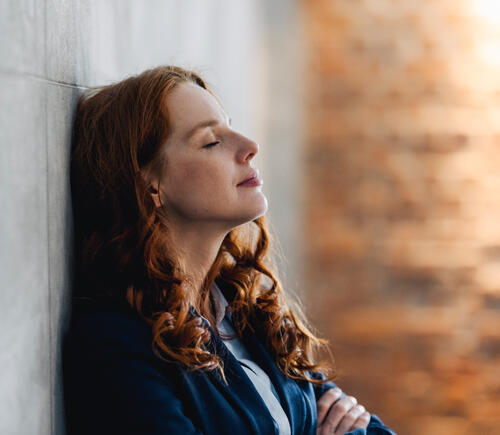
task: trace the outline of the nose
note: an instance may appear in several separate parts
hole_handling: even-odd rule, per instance
[[[259,145],[254,141],[246,137],[242,136],[241,144],[239,148],[238,157],[238,161],[243,163],[250,160],[258,153],[259,149]]]

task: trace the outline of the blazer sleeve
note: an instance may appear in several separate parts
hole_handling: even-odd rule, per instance
[[[185,435],[203,434],[184,413],[182,401],[176,396],[171,380],[167,379],[158,367],[158,363],[148,351],[144,343],[149,343],[145,330],[128,327],[128,322],[110,322],[108,317],[98,316],[81,322],[68,334],[63,352],[63,368],[64,390],[68,435],[95,434],[119,434],[164,435],[170,433],[181,433]]]
[[[365,428],[356,429],[345,434],[346,435],[396,435],[396,432],[384,425],[381,419],[375,414],[370,414],[370,420],[368,426]],[[330,381],[320,385],[313,384],[314,394],[315,392],[316,402],[328,390],[337,386],[334,382]],[[311,375],[313,379],[325,379],[326,377],[321,371],[310,371]],[[346,393],[343,391],[340,398],[346,397]]]

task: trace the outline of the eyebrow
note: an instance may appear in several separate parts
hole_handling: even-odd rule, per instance
[[[219,124],[219,121],[215,119],[209,119],[211,120],[206,120],[201,122],[196,125],[190,130],[188,132],[185,136],[186,140],[187,139],[193,135],[198,129]],[[232,123],[232,118],[229,117],[228,120],[229,125],[233,124]]]

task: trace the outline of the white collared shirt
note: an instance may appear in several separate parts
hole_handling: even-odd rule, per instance
[[[241,339],[237,337],[229,340],[222,340],[228,349],[240,363],[244,371],[252,382],[266,404],[272,416],[279,427],[279,435],[289,435],[291,432],[290,424],[287,416],[281,405],[279,397],[272,382],[265,371],[252,359],[250,354]],[[230,320],[225,314],[227,309],[228,303],[222,292],[214,281],[211,289],[215,303],[217,328],[224,334],[233,335],[236,333]]]

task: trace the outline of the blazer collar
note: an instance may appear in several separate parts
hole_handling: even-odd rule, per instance
[[[221,338],[213,331],[207,319],[202,316],[192,307],[194,314],[203,318],[209,328],[211,335],[210,345],[211,351],[221,355],[224,361],[224,369],[229,385],[225,384],[218,370],[212,370],[207,372],[212,380],[222,391],[230,402],[246,415],[252,426],[256,428],[259,434],[259,421],[255,419],[256,410],[262,411],[261,415],[268,417],[268,424],[272,424],[272,417],[265,403],[242,368],[239,362],[228,349]],[[260,339],[247,328],[241,338],[254,359],[268,375],[275,387],[284,410],[288,417],[292,434],[307,433],[305,426],[307,420],[308,410],[305,403],[304,395],[295,381],[281,372]],[[226,299],[231,301],[236,293],[235,289],[221,281],[216,283]],[[219,308],[223,307],[226,316],[232,321],[232,315],[226,308],[229,302],[218,300]],[[253,394],[247,394],[250,388]]]
[[[289,419],[292,434],[299,433],[301,434],[306,433],[303,426],[306,419],[307,413],[303,394],[295,381],[281,372],[262,342],[257,336],[247,329],[243,333],[242,339],[258,365],[260,365],[269,376],[277,391],[283,408]]]

